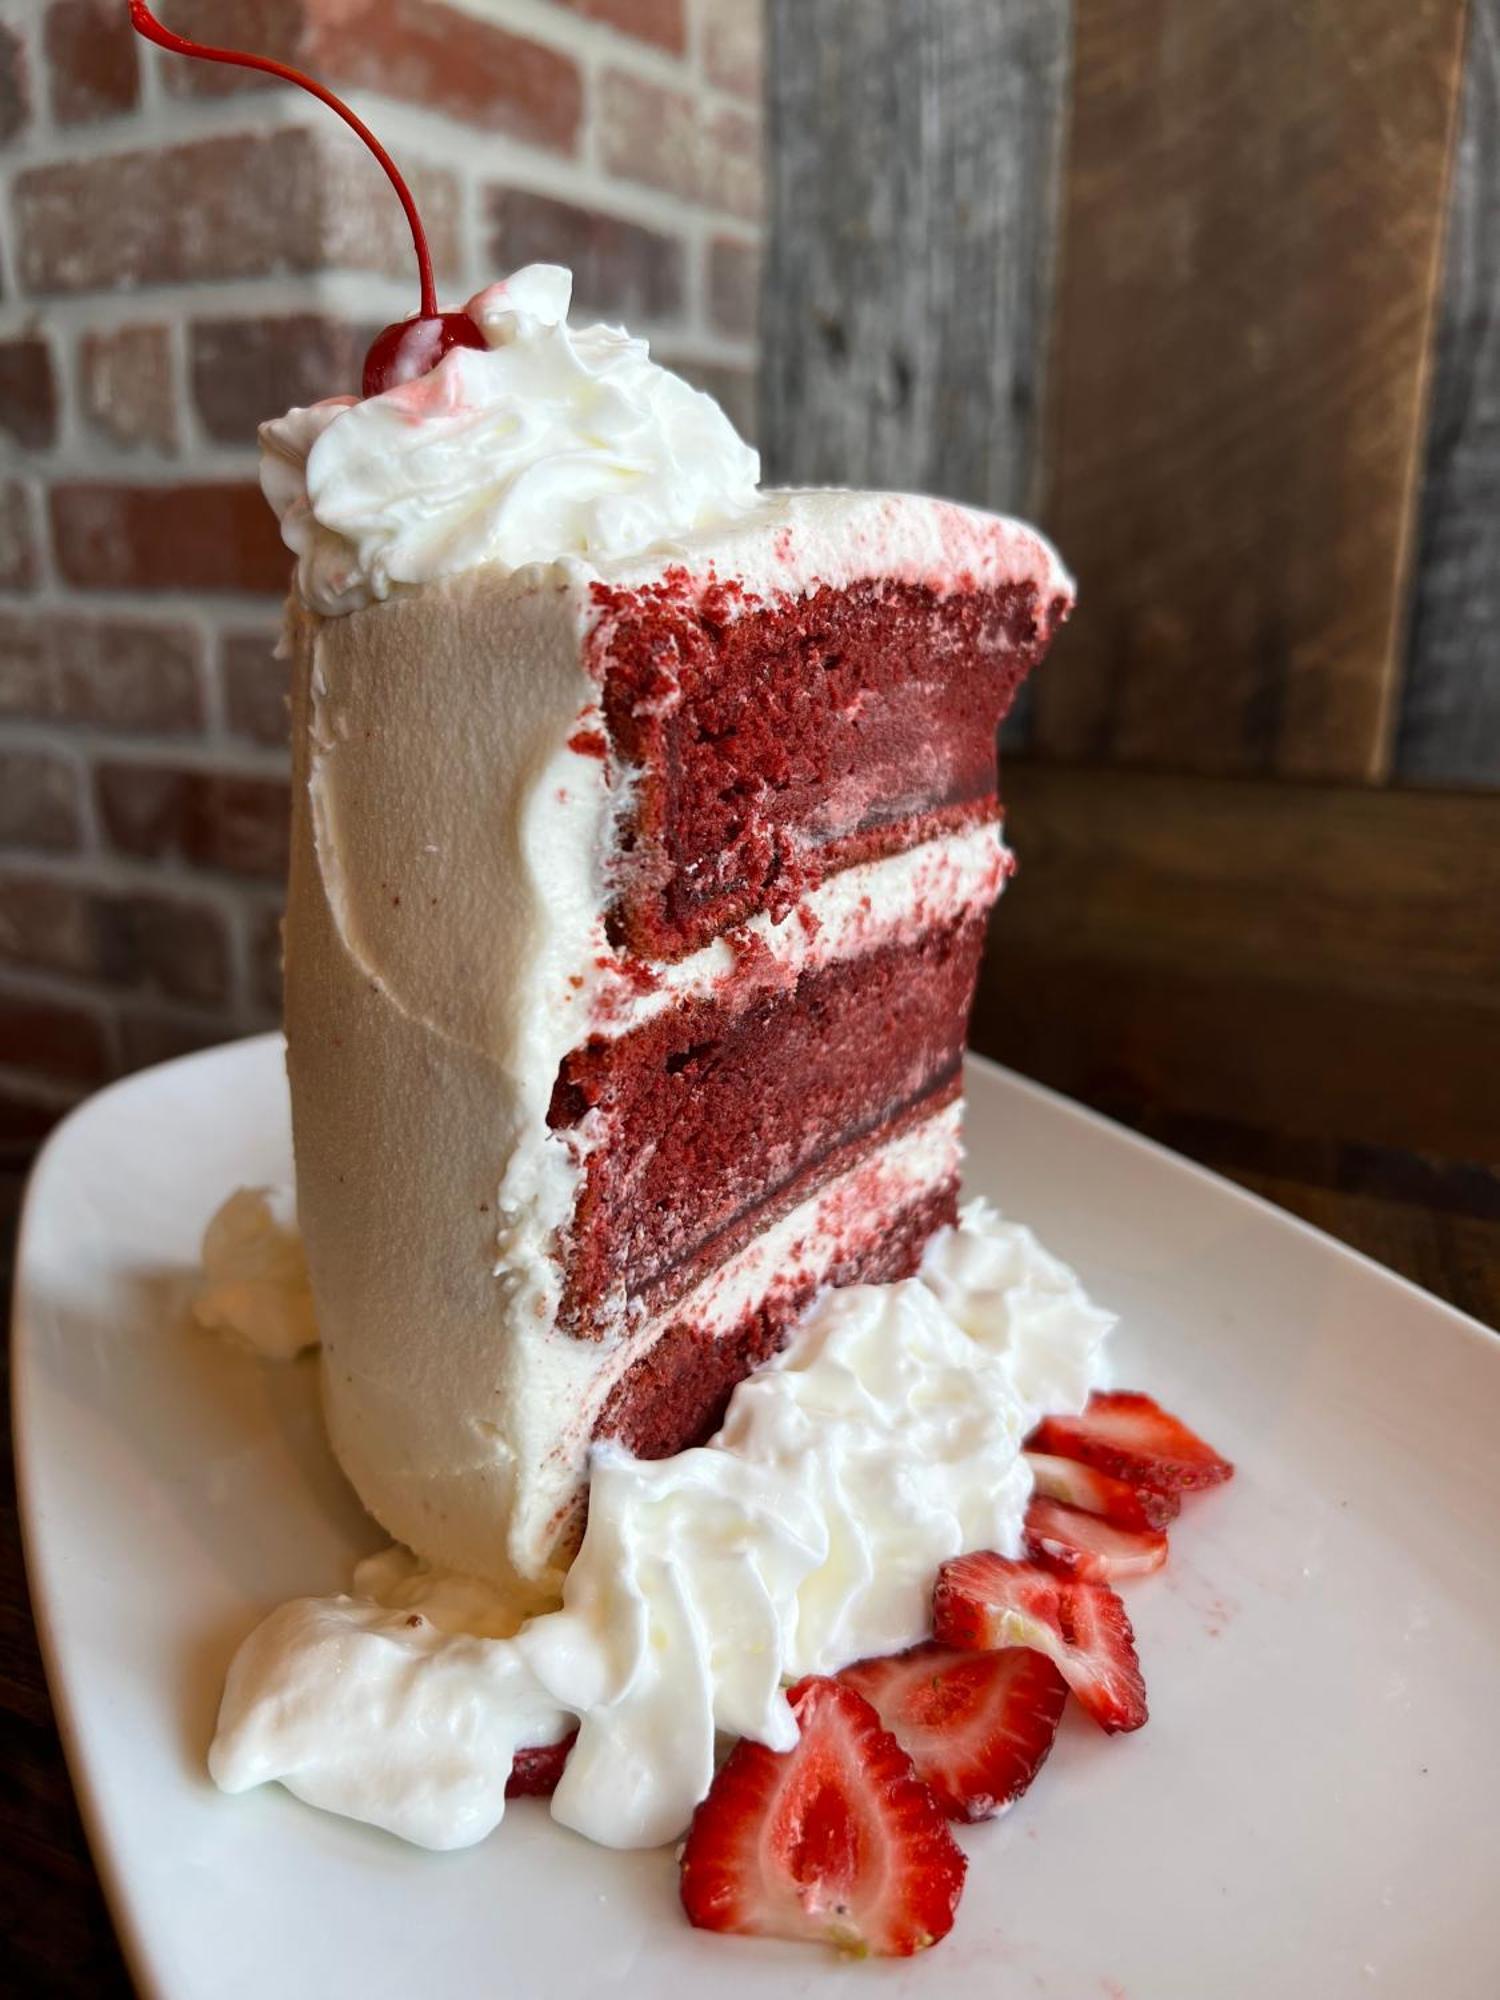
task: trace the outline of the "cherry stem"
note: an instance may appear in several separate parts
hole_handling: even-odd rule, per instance
[[[143,0],[128,0],[130,23],[140,36],[171,52],[268,73],[304,89],[338,114],[368,147],[382,167],[397,194],[410,226],[417,261],[421,294],[421,317],[439,317],[429,245],[411,191],[386,149],[360,117],[322,84],[295,68],[263,56],[196,43],[170,31],[154,18]]]

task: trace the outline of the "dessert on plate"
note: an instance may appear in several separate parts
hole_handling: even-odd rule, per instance
[[[1145,1399],[1100,1394],[1109,1318],[1025,1229],[959,1197],[962,1045],[989,911],[1009,872],[995,781],[997,726],[1072,603],[1072,585],[1049,544],[1022,524],[919,495],[762,491],[757,458],[720,411],[617,327],[569,328],[569,274],[536,264],[441,314],[411,197],[382,153],[414,224],[423,311],[376,340],[361,397],[335,397],[262,426],[262,482],[297,564],[286,634],[293,670],[294,830],[286,925],[286,1019],[303,1266],[283,1209],[243,1190],[210,1228],[199,1318],[284,1355],[317,1331],[329,1441],[363,1503],[400,1546],[360,1566],[353,1594],[283,1606],[250,1635],[231,1669],[210,1768],[229,1791],[277,1778],[305,1798],[437,1848],[482,1838],[517,1792],[543,1792],[564,1824],[618,1847],[686,1840],[681,1893],[693,1922],[907,1953],[946,1933],[965,1873],[948,1823],[1002,1811],[1031,1783],[1071,1693],[1106,1732],[1139,1728],[1146,1706],[1128,1618],[1110,1582],[1158,1568],[1181,1490],[1227,1476],[1228,1465]],[[135,24],[168,47],[299,77],[274,63],[181,42],[130,0]],[[720,1737],[743,1739],[716,1777]]]
[[[961,1055],[988,910],[1006,875],[994,770],[997,723],[1072,598],[1048,545],[1022,526],[924,497],[757,490],[757,461],[718,410],[613,328],[568,329],[568,274],[533,266],[470,305],[490,344],[360,404],[328,404],[264,425],[265,483],[300,559],[293,617],[294,840],[286,926],[286,1017],[300,1211],[324,1348],[325,1405],[334,1449],[367,1506],[392,1534],[432,1561],[546,1589],[577,1544],[590,1447],[607,1437],[653,1459],[702,1441],[717,1427],[734,1384],[775,1349],[822,1286],[905,1278],[957,1207]],[[442,493],[423,490],[423,462],[441,456]]]

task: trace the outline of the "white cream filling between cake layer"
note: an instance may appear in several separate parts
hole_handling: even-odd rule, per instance
[[[662,1314],[612,1345],[602,1358],[598,1345],[556,1334],[539,1357],[531,1392],[570,1414],[545,1461],[516,1484],[516,1524],[549,1544],[568,1517],[584,1479],[595,1425],[617,1383],[672,1326],[687,1323],[713,1339],[732,1334],[757,1307],[798,1286],[823,1284],[843,1251],[868,1244],[871,1217],[895,1223],[900,1212],[957,1180],[961,1159],[961,1105],[955,1102],[897,1135],[758,1233]]]
[[[756,984],[790,984],[806,971],[894,943],[905,942],[993,904],[1012,864],[997,821],[985,819],[895,853],[842,869],[815,886],[780,919],[763,912],[684,959],[627,969],[618,960],[602,973],[590,1031],[611,1038],[623,1036],[679,1003],[709,997],[754,951]]]

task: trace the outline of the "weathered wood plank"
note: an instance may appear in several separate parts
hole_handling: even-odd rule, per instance
[[[1460,132],[1454,168],[1420,529],[1414,611],[1396,760],[1402,777],[1448,783],[1500,784],[1500,0],[1472,0],[1465,66]]]
[[[886,486],[931,490],[1001,508],[1023,507],[1028,498],[1054,229],[1054,192],[1068,52],[1067,0],[773,0],[769,11],[770,243],[764,291],[761,442],[769,477],[781,482]]]
[[[1265,0],[1077,0],[1072,119],[1053,355],[1052,498],[1047,517],[1083,584],[1079,612],[1037,694],[1037,741],[1054,754],[1207,771],[1378,779],[1388,766],[1447,165],[1459,80],[1464,0]]]
[[[1019,764],[1007,772],[1008,820],[1021,871],[1000,905],[972,1034],[973,1044],[1066,1091],[1133,1117],[1168,1114],[1336,1141],[1425,1150],[1455,1160],[1500,1161],[1500,798],[1188,778]]]

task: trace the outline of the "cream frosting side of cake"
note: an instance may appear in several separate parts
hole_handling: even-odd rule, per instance
[[[978,1546],[1016,1554],[1031,1480],[1019,1444],[1041,1413],[1078,1411],[1104,1376],[1104,1344],[1113,1318],[1089,1301],[1077,1279],[1026,1230],[975,1204],[929,1247],[919,1279],[825,1293],[782,1354],[740,1385],[713,1444],[650,1463],[608,1446],[595,1451],[588,1531],[556,1613],[521,1624],[513,1601],[479,1581],[421,1564],[399,1549],[359,1567],[353,1597],[298,1601],[272,1614],[245,1642],[230,1673],[211,1757],[212,1775],[228,1791],[278,1779],[306,1799],[435,1848],[470,1845],[499,1821],[515,1748],[558,1741],[578,1717],[582,1726],[551,1807],[559,1821],[613,1847],[653,1846],[678,1836],[713,1775],[716,1731],[735,1732],[784,1750],[796,1738],[784,1681],[905,1646],[926,1634],[933,1575],[944,1560]]]
[[[591,1033],[617,1034],[733,974],[737,947],[722,940],[674,966],[624,968],[603,927],[613,829],[635,775],[594,751],[604,737],[589,663],[600,620],[613,615],[594,587],[736,588],[727,611],[883,576],[944,590],[1031,581],[1045,607],[1072,589],[1051,547],[1023,525],[921,497],[826,492],[756,494],[754,458],[715,408],[612,329],[567,329],[565,274],[535,266],[471,303],[491,348],[455,351],[428,377],[357,404],[337,399],[264,427],[263,482],[298,558],[305,605],[288,620],[294,661],[294,839],[287,923],[287,1018],[301,1215],[324,1340],[325,1400],[333,1445],[366,1505],[397,1536],[446,1565],[549,1589],[548,1550],[582,1466],[591,1383],[613,1380],[650,1331],[622,1324],[614,1344],[578,1346],[554,1331],[562,1275],[555,1254],[597,1124],[555,1135],[546,1114],[561,1059]],[[757,977],[783,978],[931,921],[988,905],[1007,865],[994,826],[972,827],[828,880],[786,919],[751,918],[738,943],[759,946]]]
[[[616,1355],[554,1333],[560,1281],[553,1234],[572,1215],[583,1148],[546,1127],[549,1093],[562,1056],[586,1036],[616,962],[603,934],[602,863],[614,801],[602,762],[567,748],[596,693],[579,665],[575,603],[566,590],[495,593],[473,578],[442,585],[442,616],[412,598],[342,621],[295,620],[298,757],[292,878],[287,921],[287,1016],[301,1215],[325,1340],[325,1402],[333,1444],[363,1500],[389,1530],[438,1561],[499,1576],[511,1568],[545,1588],[548,1546],[582,1474],[589,1426],[609,1385],[652,1333],[638,1328]],[[909,918],[914,886],[961,906],[990,900],[1001,863],[993,829],[970,830],[826,888],[826,941],[800,924],[774,927],[789,958],[866,947]],[[717,1295],[744,1302],[745,1273],[775,1271],[752,1256],[721,1278]],[[503,735],[468,726],[474,714],[507,716]],[[690,963],[681,978],[699,986],[715,966]],[[938,1184],[938,1166],[924,1164],[913,1189]],[[883,1172],[905,1171],[909,1150],[898,1149]],[[948,1137],[940,1172],[956,1166]]]
[[[357,1491],[388,1529],[437,1561],[498,1576],[511,1569],[544,1588],[553,1518],[544,1495],[576,1478],[582,1441],[571,1440],[566,1478],[536,1477],[580,1407],[575,1385],[602,1361],[553,1335],[560,1285],[554,1232],[570,1218],[590,1134],[555,1135],[545,1118],[560,1060],[592,1031],[612,1033],[722,974],[730,945],[626,979],[604,933],[606,856],[632,774],[571,745],[599,732],[598,691],[585,666],[596,606],[574,563],[511,574],[483,568],[332,620],[302,611],[290,621],[297,693],[294,852],[287,920],[287,1015],[302,1218],[323,1325],[330,1434]],[[829,879],[791,919],[749,926],[790,972],[898,935],[924,897],[937,917],[989,904],[1005,867],[995,828],[980,825]],[[760,519],[694,551],[695,569],[804,576],[803,546],[841,582],[870,571],[924,573],[951,547],[951,510],[929,500],[826,494],[780,497]],[[978,516],[976,531],[997,564],[1022,558]],[[638,581],[662,573],[636,560]],[[445,1107],[439,1144],[430,1113]]]

